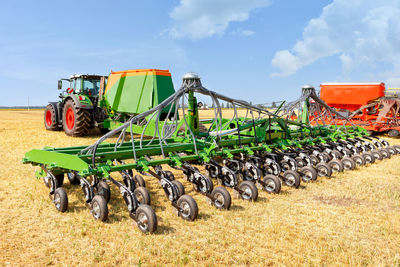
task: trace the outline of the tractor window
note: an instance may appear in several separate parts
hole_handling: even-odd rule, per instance
[[[84,90],[90,92],[90,95],[98,95],[100,86],[100,80],[94,79],[85,79],[83,83],[83,86]]]
[[[80,93],[81,89],[81,79],[79,78],[77,79],[76,79],[74,88],[76,93]]]

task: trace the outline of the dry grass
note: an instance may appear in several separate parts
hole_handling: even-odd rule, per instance
[[[311,184],[304,184],[298,191],[284,187],[280,195],[270,195],[261,191],[259,202],[249,203],[234,198],[232,211],[218,211],[207,205],[204,197],[195,193],[179,172],[175,172],[178,179],[183,182],[188,193],[194,196],[199,206],[199,219],[194,222],[187,222],[176,217],[155,180],[147,178],[153,206],[159,219],[159,231],[153,235],[143,235],[133,224],[117,191],[112,186],[112,199],[109,206],[110,216],[107,223],[95,222],[83,204],[83,195],[77,187],[65,186],[69,196],[70,204],[67,214],[58,213],[48,198],[48,190],[41,181],[34,179],[34,167],[20,164],[25,151],[47,145],[59,147],[93,143],[99,137],[71,138],[60,132],[45,132],[42,122],[42,111],[0,111],[0,145],[1,157],[0,180],[0,265],[11,266],[28,265],[99,265],[103,266],[124,265],[162,266],[167,265],[313,265],[361,265],[400,266],[400,156],[354,171],[340,174],[330,179],[322,178]],[[400,144],[399,140],[390,139],[392,143]]]

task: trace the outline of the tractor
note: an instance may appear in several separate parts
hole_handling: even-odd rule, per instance
[[[99,123],[103,122],[105,117],[104,109],[100,108],[98,105],[100,86],[104,84],[106,77],[97,75],[85,75],[80,74],[76,75],[72,75],[69,79],[63,78],[58,81],[58,89],[62,90],[62,82],[65,81],[69,83],[69,87],[59,96],[60,100],[57,102],[50,102],[47,106],[44,113],[44,123],[46,129],[54,131],[63,129],[67,135],[74,136],[82,136],[87,135],[90,128],[98,127]],[[105,132],[106,128],[100,127],[101,132]]]
[[[47,106],[44,113],[44,123],[46,129],[54,131],[63,129],[68,136],[84,136],[89,134],[89,130],[96,127],[103,134],[120,126],[132,116],[142,113],[159,104],[175,92],[169,70],[145,69],[140,69],[136,70],[128,70],[115,72],[111,72],[109,76],[91,75],[73,75],[68,79],[60,79],[58,82],[58,89],[62,91],[63,81],[69,82],[69,87],[61,94],[59,102],[50,102]],[[138,125],[133,125],[132,130],[136,133],[142,133],[142,128]],[[165,119],[168,109],[166,106],[166,111],[162,112],[161,120]],[[145,131],[152,131],[153,127],[149,127]]]

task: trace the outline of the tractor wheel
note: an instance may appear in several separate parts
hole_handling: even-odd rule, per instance
[[[107,202],[104,198],[104,197],[100,195],[95,195],[90,204],[90,209],[91,213],[96,220],[105,221],[107,220],[108,216],[108,209]]]
[[[141,204],[136,211],[136,216],[138,228],[143,232],[146,233],[154,233],[157,229],[157,219],[156,215],[154,211],[150,206],[145,204]]]
[[[74,100],[68,100],[65,104],[63,110],[63,127],[66,134],[70,136],[83,136],[87,135],[91,124],[91,117],[89,111],[82,109],[76,108]]]
[[[175,181],[170,182],[174,185],[178,192],[178,198],[184,195],[185,194],[185,190],[183,185],[182,184],[182,183],[177,180],[173,180]]]
[[[373,152],[364,152],[362,155],[366,163],[367,164],[371,164],[375,162],[375,158],[373,154],[371,153]]]
[[[231,201],[232,203],[231,197],[228,191],[223,187],[216,187],[211,193],[211,197],[213,200],[213,204],[216,208],[221,209],[229,210],[231,206]]]
[[[60,128],[56,119],[56,111],[54,108],[54,106],[49,104],[49,105],[46,106],[46,108],[44,112],[44,123],[46,130],[56,131],[61,129]]]
[[[135,182],[138,188],[139,187],[145,187],[146,185],[144,180],[142,176],[137,174],[137,175],[134,176],[133,179]]]
[[[53,202],[57,210],[61,212],[65,212],[68,208],[68,198],[64,188],[60,187],[56,189],[54,193],[54,197]]]
[[[391,137],[395,137],[399,136],[400,132],[397,130],[391,130],[388,132],[388,136]]]
[[[178,199],[177,204],[182,210],[179,214],[181,218],[182,218],[189,221],[193,221],[197,218],[198,214],[198,207],[196,201],[189,195],[183,195]]]
[[[330,167],[331,167],[333,171],[338,172],[343,172],[344,168],[342,163],[340,163],[342,162],[336,159],[331,160],[329,163],[328,163]]]
[[[356,165],[355,161],[352,158],[346,157],[341,160],[341,161],[344,168],[344,170],[354,170],[356,166]]]
[[[139,187],[135,189],[133,193],[135,194],[135,196],[140,204],[145,204],[150,205],[150,195],[148,190],[144,187]]]
[[[316,169],[311,166],[306,166],[302,168],[301,168],[299,172],[301,173],[301,178],[304,182],[308,182],[317,180],[318,173],[317,173]]]
[[[265,184],[263,187],[263,189],[269,193],[279,193],[281,190],[281,183],[279,179],[279,178],[274,175],[269,174],[264,176],[263,181]],[[284,174],[288,172],[292,172],[290,171],[286,171]],[[294,179],[295,181],[295,178]]]
[[[332,168],[325,162],[319,162],[315,167],[317,171],[318,176],[323,177],[330,177],[332,174]]]
[[[286,185],[290,187],[298,188],[299,187],[301,182],[300,177],[300,176],[297,172],[290,170],[283,172],[283,180]]]
[[[364,157],[360,156],[362,155],[357,155],[357,154],[353,156],[352,157],[352,158],[356,164],[358,166],[362,166],[366,164]]]

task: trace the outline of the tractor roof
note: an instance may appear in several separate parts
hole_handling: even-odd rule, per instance
[[[89,74],[75,74],[71,75],[69,79],[85,78],[98,78],[102,77],[101,75]]]

